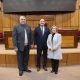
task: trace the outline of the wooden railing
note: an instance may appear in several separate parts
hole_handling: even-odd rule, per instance
[[[77,48],[78,44],[78,30],[70,30],[66,29],[66,31],[64,28],[63,30],[59,30],[59,33],[63,34],[62,35],[62,48]],[[12,31],[6,31],[4,32],[4,36],[5,48],[8,49],[13,49],[13,44],[12,35]]]

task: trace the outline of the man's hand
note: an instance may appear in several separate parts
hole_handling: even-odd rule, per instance
[[[37,45],[34,45],[34,48],[37,48]]]
[[[32,48],[35,46],[31,45],[31,49]]]
[[[16,53],[18,50],[18,48],[17,48],[14,49]]]

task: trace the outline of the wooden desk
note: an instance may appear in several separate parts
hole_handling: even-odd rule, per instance
[[[77,48],[78,44],[78,30],[66,29],[62,29],[64,30],[59,30],[59,33],[63,34],[62,35],[62,48]]]
[[[8,49],[13,49],[13,44],[12,35],[12,31],[5,31],[4,34],[4,38],[5,48]]]
[[[77,48],[78,44],[78,30],[59,30],[59,33],[63,34],[62,35],[62,48]],[[8,49],[13,49],[13,45],[12,36],[12,31],[5,31],[4,34],[4,38],[5,42],[4,40],[5,44],[5,48]]]

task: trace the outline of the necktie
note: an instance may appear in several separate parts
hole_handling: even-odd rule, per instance
[[[43,26],[42,27],[42,35],[44,35]]]

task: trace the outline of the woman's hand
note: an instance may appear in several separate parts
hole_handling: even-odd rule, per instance
[[[56,50],[53,48],[50,50],[53,52]]]

